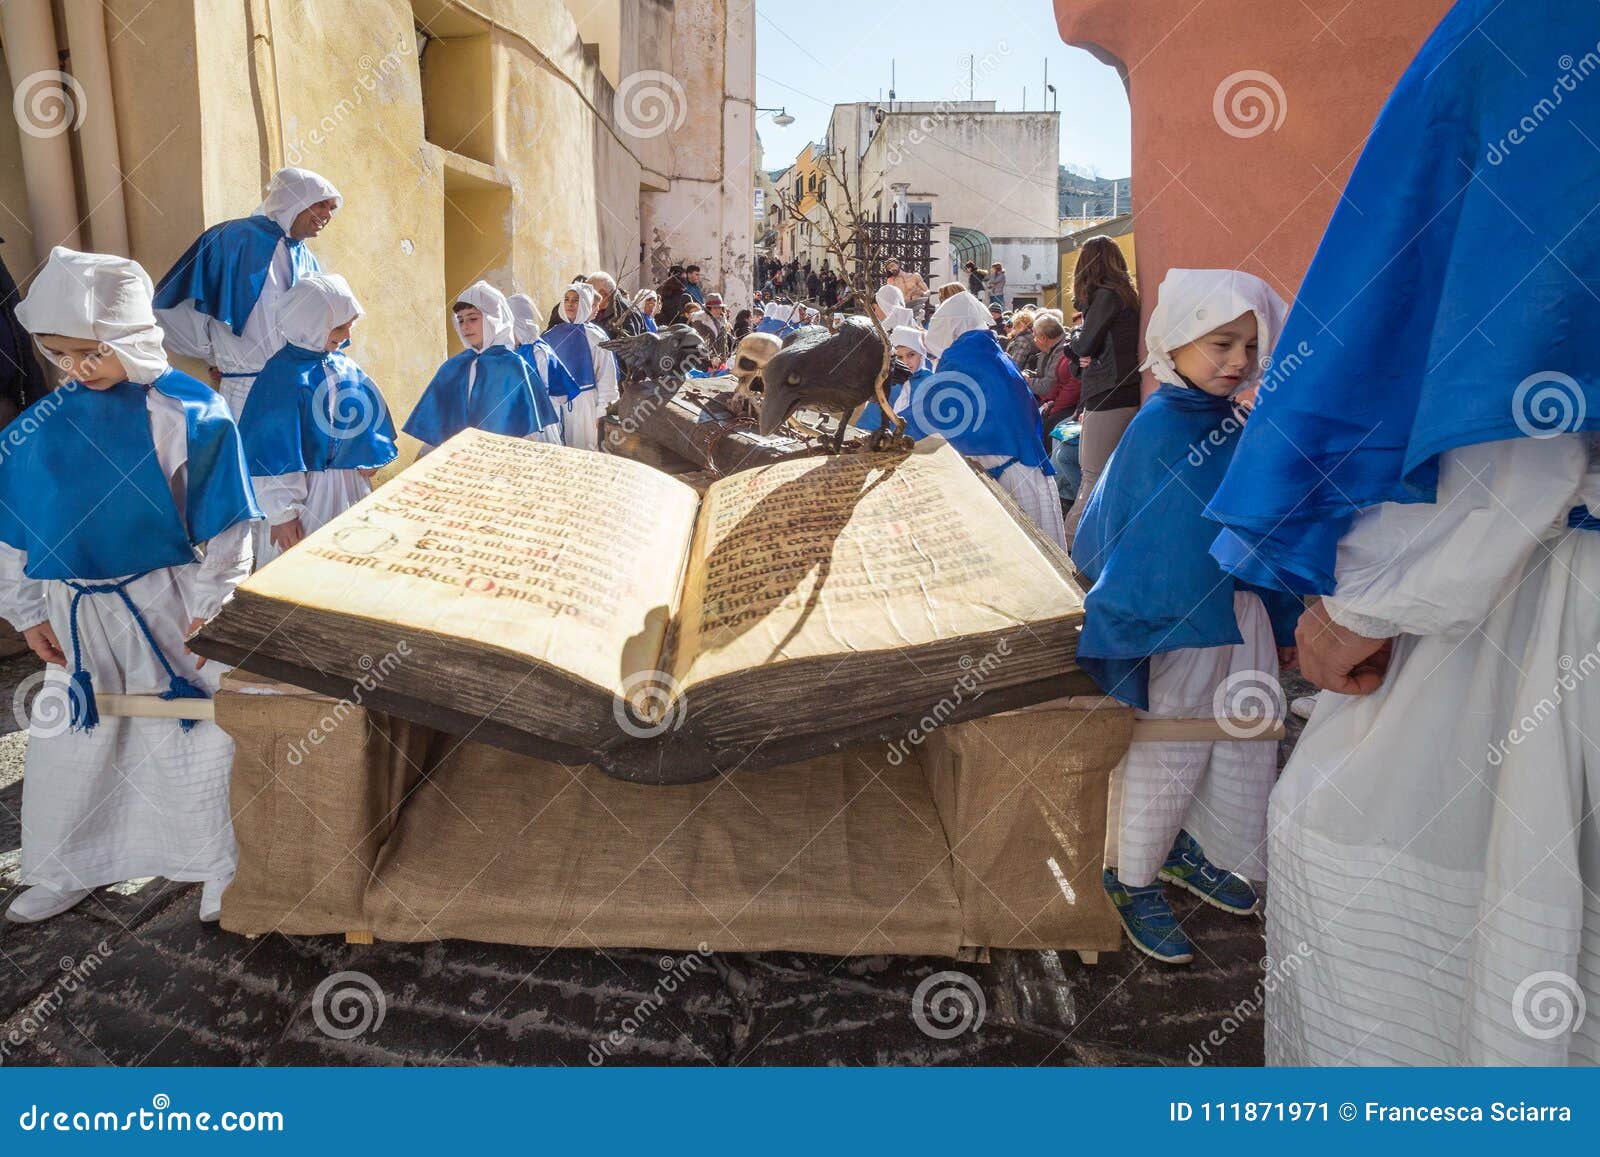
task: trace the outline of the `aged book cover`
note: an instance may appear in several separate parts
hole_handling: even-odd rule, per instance
[[[736,473],[713,484],[704,497],[666,474],[627,459],[469,430],[457,436],[250,578],[193,643],[193,650],[245,669],[428,724],[464,737],[567,763],[594,763],[617,777],[664,784],[777,765],[863,742],[904,740],[908,732],[1092,689],[1072,663],[1083,606],[1066,557],[1035,531],[1003,492],[942,441],[913,451],[793,459]]]

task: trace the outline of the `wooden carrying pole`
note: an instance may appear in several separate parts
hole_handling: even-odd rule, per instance
[[[1275,741],[1284,738],[1285,730],[1281,721],[1264,726],[1260,719],[1135,719],[1133,726],[1132,742]],[[181,699],[165,700],[152,695],[96,694],[98,712],[105,717],[214,720],[214,702],[208,699]],[[1053,707],[1090,705],[1079,701],[1057,700],[1022,710],[1035,711]],[[1098,697],[1079,697],[1094,700],[1094,706],[1102,705]]]

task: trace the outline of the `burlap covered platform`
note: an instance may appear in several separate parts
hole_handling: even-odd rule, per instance
[[[236,673],[216,698],[216,719],[238,742],[231,793],[242,864],[224,899],[222,927],[239,933],[355,933],[402,941],[459,938],[547,947],[629,947],[955,955],[965,947],[1115,949],[1120,927],[1099,883],[1109,776],[1128,744],[1132,712],[1114,707],[1041,709],[940,728],[920,746],[857,749],[774,770],[672,788],[641,786],[475,744],[308,692],[272,685],[270,694]]]

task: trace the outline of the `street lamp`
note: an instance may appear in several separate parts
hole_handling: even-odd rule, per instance
[[[773,123],[778,127],[787,127],[795,123],[795,118],[787,113],[785,107],[769,108],[757,106],[755,110],[759,113],[766,112],[777,113],[773,118]]]

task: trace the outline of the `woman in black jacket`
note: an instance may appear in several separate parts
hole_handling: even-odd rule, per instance
[[[1099,476],[1140,404],[1140,373],[1137,353],[1140,319],[1139,301],[1121,251],[1109,237],[1095,237],[1085,242],[1074,273],[1073,288],[1076,307],[1084,313],[1082,333],[1070,348],[1081,369],[1083,414],[1079,446],[1082,480],[1076,500],[1065,518],[1067,540],[1070,548],[1078,521]]]

